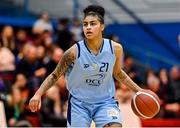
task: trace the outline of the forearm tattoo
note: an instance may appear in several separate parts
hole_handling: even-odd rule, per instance
[[[116,79],[120,81],[131,89],[136,92],[140,90],[140,88],[137,84],[133,82],[131,78],[122,70],[121,69],[119,73],[117,73],[116,78]]]
[[[74,62],[75,58],[75,56],[71,50],[67,50],[69,51],[66,51],[61,59],[57,65],[54,71],[45,79],[40,88],[42,89],[40,89],[42,92],[43,95],[49,88],[53,86],[55,82],[59,79],[60,76],[64,74],[67,70],[69,66],[70,65]]]
[[[126,73],[122,70],[119,70],[121,71],[117,73],[116,77],[119,81],[123,81],[128,77]]]

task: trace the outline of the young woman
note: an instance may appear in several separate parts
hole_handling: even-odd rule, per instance
[[[40,108],[41,102],[41,96],[51,87],[52,87],[61,75],[66,74],[67,82],[67,87],[70,93],[68,105],[68,118],[67,122],[68,126],[76,127],[77,126],[85,127],[89,127],[93,119],[97,127],[122,127],[122,120],[118,106],[114,98],[115,92],[115,86],[113,77],[125,84],[135,92],[139,91],[142,89],[134,83],[121,68],[121,63],[120,63],[123,52],[122,46],[120,44],[104,38],[102,37],[102,33],[104,29],[104,17],[105,11],[103,7],[95,5],[91,5],[84,9],[83,30],[85,37],[85,39],[79,42],[66,51],[55,69],[45,80],[30,101],[29,106],[31,111],[35,112]]]

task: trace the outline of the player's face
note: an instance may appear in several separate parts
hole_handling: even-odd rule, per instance
[[[89,15],[91,16],[87,16],[84,18],[83,25],[83,30],[84,34],[87,39],[92,39],[96,38],[100,36],[102,36],[102,32],[104,29],[104,24],[100,24],[102,23],[99,21],[97,16],[93,16]]]

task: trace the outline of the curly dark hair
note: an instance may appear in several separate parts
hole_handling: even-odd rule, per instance
[[[83,10],[84,14],[84,18],[87,16],[91,15],[96,16],[98,17],[101,23],[104,23],[104,20],[105,10],[102,6],[96,5],[90,5]]]

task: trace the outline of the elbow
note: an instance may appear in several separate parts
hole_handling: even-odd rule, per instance
[[[114,75],[115,79],[121,82],[123,82],[127,77],[126,73],[122,70],[120,70],[115,72],[114,71]]]

